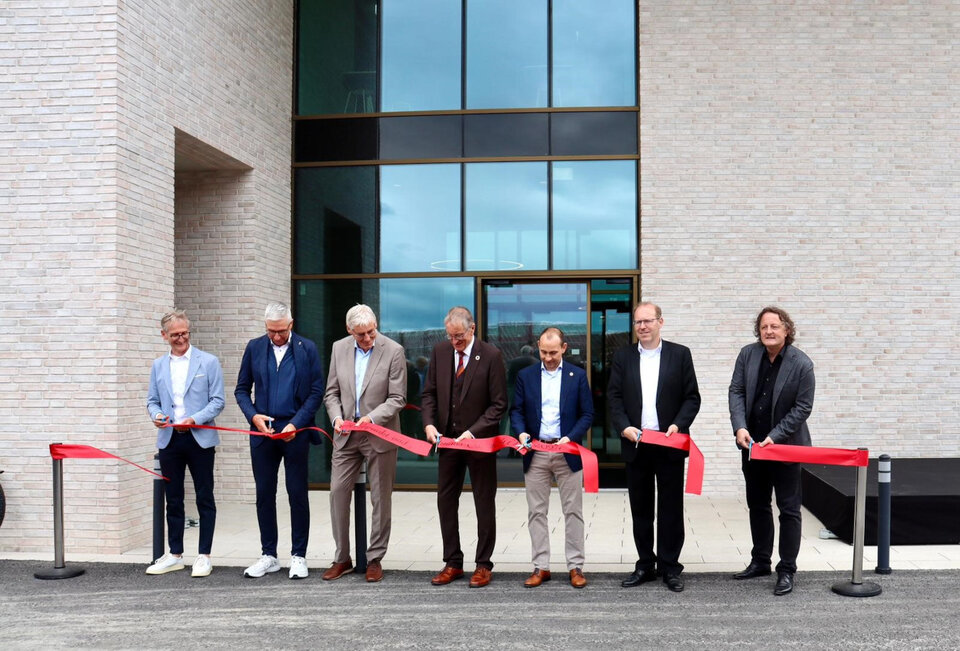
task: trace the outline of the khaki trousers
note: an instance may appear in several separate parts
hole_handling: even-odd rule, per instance
[[[550,535],[548,523],[548,511],[552,479],[556,478],[565,522],[565,547],[567,570],[582,568],[584,563],[584,527],[582,501],[582,471],[572,472],[563,454],[536,452],[524,477],[528,507],[528,527],[531,537],[533,562],[536,569],[550,570]]]

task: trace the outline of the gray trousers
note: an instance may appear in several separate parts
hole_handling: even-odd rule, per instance
[[[582,568],[584,561],[584,527],[582,501],[582,471],[572,472],[563,454],[536,452],[533,456],[529,467],[524,477],[528,507],[528,527],[531,537],[533,562],[536,569],[550,570],[550,536],[548,522],[548,511],[552,479],[556,478],[565,522],[565,547],[567,570]]]

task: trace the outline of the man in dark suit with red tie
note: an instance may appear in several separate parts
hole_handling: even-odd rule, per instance
[[[500,420],[507,408],[505,368],[501,354],[497,348],[475,338],[475,321],[466,307],[453,307],[443,320],[448,339],[434,346],[422,396],[422,416],[426,437],[433,444],[442,436],[460,440],[498,436]],[[458,508],[466,472],[469,468],[477,519],[478,539],[476,554],[476,569],[470,581],[470,588],[489,585],[493,565],[490,560],[496,541],[495,499],[497,484],[496,455],[462,450],[439,449],[437,501],[443,544],[444,569],[431,580],[434,585],[445,585],[463,576],[463,553],[460,542]]]
[[[701,400],[690,350],[684,346],[662,340],[660,336],[663,320],[660,306],[642,301],[634,309],[633,324],[639,343],[619,349],[614,355],[608,389],[608,401],[612,425],[621,435],[621,453],[625,462],[635,541],[638,553],[635,571],[621,583],[623,587],[633,587],[656,579],[658,570],[670,591],[679,592],[684,589],[679,558],[684,540],[683,499],[684,459],[688,453],[675,449],[640,442],[641,429],[648,429],[665,432],[668,436],[678,432],[688,433],[700,407]],[[654,554],[654,501],[656,491],[657,549]]]

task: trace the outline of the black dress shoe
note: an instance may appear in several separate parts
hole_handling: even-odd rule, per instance
[[[748,579],[763,576],[767,576],[771,574],[771,570],[769,566],[764,566],[752,561],[743,571],[742,571],[733,575],[734,579],[739,580]]]
[[[652,569],[647,569],[643,570],[635,570],[631,575],[621,582],[621,586],[625,588],[633,587],[641,585],[641,584],[656,580],[656,572]]]
[[[794,574],[790,572],[780,571],[777,574],[777,580],[774,591],[774,595],[779,596],[788,594],[793,591]]]
[[[663,581],[670,590],[678,593],[684,591],[684,580],[678,575],[665,575]]]

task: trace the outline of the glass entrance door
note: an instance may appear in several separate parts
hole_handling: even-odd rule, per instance
[[[633,302],[634,284],[633,278],[593,280],[589,279],[514,281],[495,279],[482,281],[481,312],[481,338],[499,348],[507,366],[508,397],[512,408],[516,373],[526,366],[539,363],[537,337],[544,328],[554,326],[564,331],[568,347],[563,363],[576,365],[586,369],[593,393],[595,413],[593,429],[583,445],[597,453],[601,466],[601,487],[625,486],[619,454],[619,435],[607,431],[605,391],[613,350],[630,342],[630,309]],[[520,455],[512,451],[502,451],[498,469],[500,484],[505,485],[523,485]],[[508,415],[501,424],[501,433],[510,433]]]

